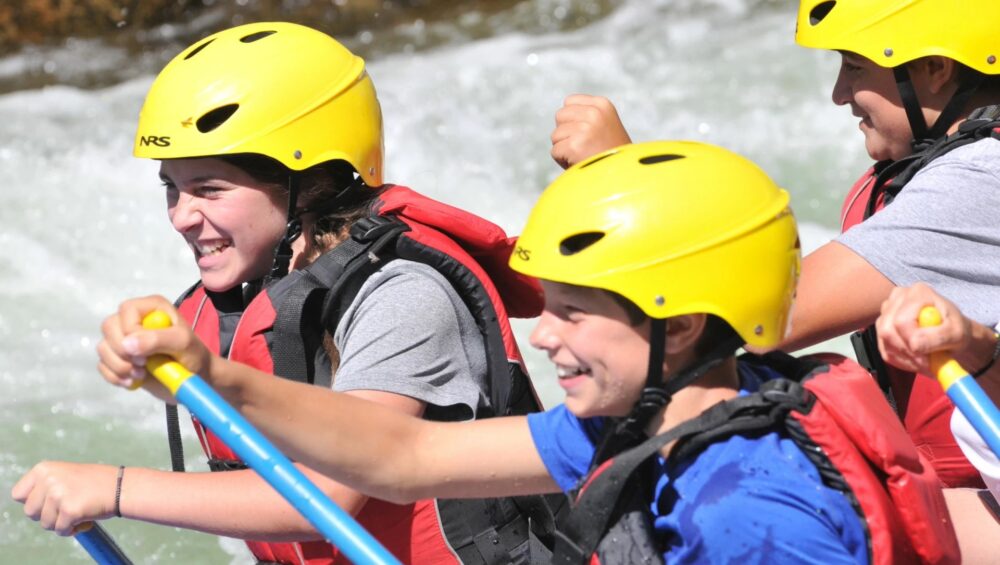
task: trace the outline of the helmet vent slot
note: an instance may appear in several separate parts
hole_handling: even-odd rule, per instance
[[[184,60],[188,60],[194,56],[210,44],[216,39],[212,38],[196,47],[189,53],[184,57]]]
[[[565,256],[569,256],[574,255],[593,245],[604,237],[606,233],[600,232],[585,232],[568,237],[560,243],[560,253]]]
[[[251,43],[276,33],[276,31],[272,30],[268,30],[254,33],[240,38],[240,41],[244,43]]]
[[[613,152],[607,153],[603,155],[599,156],[584,164],[580,167],[581,169],[586,168],[594,164],[614,155],[618,152],[613,150]]]
[[[685,158],[685,155],[671,154],[663,154],[659,155],[655,155],[644,157],[639,159],[639,163],[643,165],[651,165]]]
[[[207,133],[216,129],[229,119],[239,108],[239,104],[229,104],[210,111],[201,116],[196,123],[197,129],[202,133]]]
[[[809,16],[811,25],[815,26],[822,22],[836,5],[836,1],[832,0],[825,1],[818,4],[811,10]]]

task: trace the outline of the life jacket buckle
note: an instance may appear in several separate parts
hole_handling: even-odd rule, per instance
[[[762,396],[766,399],[779,405],[800,411],[810,405],[809,398],[801,384],[788,379],[774,379],[763,384],[760,389]]]
[[[368,216],[357,220],[351,228],[350,233],[352,238],[360,242],[368,242],[377,240],[383,235],[398,225],[397,220],[383,216]]]

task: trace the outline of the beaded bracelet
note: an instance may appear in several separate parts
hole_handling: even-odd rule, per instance
[[[114,507],[114,513],[118,518],[122,517],[120,506],[122,483],[125,466],[120,464],[117,474]]]
[[[972,374],[973,377],[979,377],[990,369],[1000,357],[1000,333],[994,332],[994,337],[996,341],[991,358],[987,363],[987,364]]]

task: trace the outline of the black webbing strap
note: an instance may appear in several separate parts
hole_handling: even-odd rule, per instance
[[[912,81],[906,65],[898,65],[892,69],[895,80],[911,129],[914,144],[924,143],[928,138],[928,128]]]
[[[544,546],[551,548],[554,544],[554,537],[557,530],[557,516],[562,516],[568,512],[569,498],[561,493],[556,494],[521,496],[511,498],[521,513],[529,518],[531,531],[541,541]]]
[[[604,536],[618,516],[623,493],[633,484],[631,480],[642,464],[672,441],[679,441],[670,454],[670,461],[682,460],[700,452],[709,445],[732,435],[747,435],[769,431],[793,409],[807,412],[811,407],[812,398],[799,383],[785,379],[775,379],[764,384],[759,392],[714,405],[699,416],[612,458],[590,473],[578,490],[575,503],[557,533],[553,564],[582,565],[588,563]]]
[[[220,472],[244,470],[249,468],[247,464],[240,460],[217,459],[213,457],[208,459],[207,463],[210,470],[214,472]]]
[[[928,136],[930,140],[935,140],[946,135],[951,126],[959,119],[966,106],[985,79],[985,75],[975,72],[964,78],[960,83],[956,91],[938,117]]]
[[[882,161],[876,165],[876,176],[865,210],[864,219],[868,219],[878,210],[879,196],[884,194],[883,205],[888,205],[921,169],[934,160],[956,149],[994,135],[994,130],[999,126],[997,113],[998,109],[994,105],[974,110],[967,120],[960,125],[958,131],[951,135],[941,137],[908,156],[896,161]]]
[[[524,373],[512,371],[511,362],[507,353],[496,308],[482,282],[474,272],[460,261],[441,250],[410,237],[400,237],[397,244],[397,251],[400,258],[425,264],[432,267],[448,281],[460,297],[475,321],[485,347],[487,366],[486,393],[490,401],[488,406],[479,407],[477,418],[510,414],[513,406],[520,401],[529,401],[520,393],[531,386],[526,380],[520,380]],[[340,300],[345,305],[347,300]],[[329,313],[332,309],[324,308]]]
[[[887,206],[918,169],[914,169],[912,175],[908,172],[910,168],[917,160],[920,154],[912,154],[904,158],[896,161],[883,161],[876,164],[876,177],[873,183],[862,219],[868,220],[879,208],[879,196],[884,194],[882,204]]]
[[[978,73],[972,73],[962,79],[957,89],[941,112],[933,125],[928,127],[917,95],[906,65],[900,65],[893,68],[894,77],[911,128],[912,136],[911,144],[914,152],[919,152],[936,143],[940,138],[944,137],[952,126],[959,118],[971,98],[985,79],[985,75]]]
[[[339,314],[332,318],[324,311],[330,302],[330,295],[337,295],[339,289],[347,287],[361,270],[369,266],[380,267],[384,260],[380,255],[383,249],[392,245],[399,234],[406,229],[405,225],[388,219],[384,221],[377,217],[360,219],[351,229],[351,236],[323,255],[298,274],[279,303],[274,305],[277,313],[273,326],[271,351],[275,374],[292,380],[329,387],[333,376],[322,371],[315,371],[316,352],[321,345],[324,328],[332,334],[339,320]],[[359,288],[366,276],[355,286]]]
[[[171,460],[171,467],[173,472],[184,472],[185,468],[184,463],[183,445],[179,425],[178,407],[173,404],[165,404],[166,414],[167,437]]]
[[[358,220],[351,228],[352,240],[370,242],[364,253],[356,255],[345,267],[342,276],[333,283],[322,304],[320,324],[332,334],[339,324],[341,318],[356,296],[361,287],[373,273],[397,256],[395,249],[398,245],[399,236],[411,228],[397,218],[388,216],[370,216]]]
[[[968,128],[974,127],[978,130],[982,125],[996,122],[1000,117],[1000,105],[989,105],[977,108],[970,113],[965,123],[960,125],[960,129],[964,126]]]
[[[289,288],[281,299],[281,303],[274,305],[276,312],[271,334],[272,344],[271,351],[274,373],[284,378],[308,384],[329,385],[331,376],[316,375],[314,369],[314,353],[323,333],[318,324],[318,316],[309,315],[319,311],[330,285],[342,275],[348,262],[366,249],[367,245],[349,238],[336,247],[333,251],[323,254],[306,270],[295,273],[278,282],[288,284]]]
[[[884,396],[894,411],[897,411],[897,406],[891,386],[891,381],[889,377],[889,370],[878,349],[877,333],[874,324],[860,331],[852,333],[850,338],[858,363],[874,376],[877,383]]]
[[[184,457],[182,440],[180,430],[178,409],[176,405],[172,404],[165,404],[165,416],[167,431],[167,438],[170,455],[172,472],[184,472],[185,468],[184,463]],[[182,302],[193,294],[201,285],[201,281],[198,281],[188,288],[174,303],[174,307],[179,307]],[[201,309],[199,308],[199,316]]]
[[[292,244],[302,233],[302,222],[297,211],[297,203],[299,192],[300,174],[291,170],[288,179],[288,199],[286,219],[286,228],[282,237],[276,245],[271,269],[265,280],[266,284],[280,279],[287,275],[290,262],[293,255]]]
[[[529,527],[528,518],[522,514],[512,498],[488,498],[484,499],[436,499],[435,504],[439,518],[439,524],[447,544],[458,557],[461,563],[469,565],[507,565],[513,563],[526,563],[529,551]]]
[[[200,303],[194,315],[193,323],[197,323],[207,302],[211,302],[218,315],[220,356],[228,357],[234,335],[244,308],[260,288],[260,281],[252,281],[242,287],[238,285],[226,291],[215,292],[205,289],[205,296]],[[166,405],[166,416],[167,436],[171,459],[172,470],[176,472],[184,472],[184,457],[182,440],[180,431],[178,410],[176,405]],[[174,302],[174,306],[178,307],[202,285],[200,281],[193,285]]]

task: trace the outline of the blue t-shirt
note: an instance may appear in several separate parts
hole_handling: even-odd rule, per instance
[[[778,431],[751,439],[737,436],[712,444],[696,458],[669,465],[657,456],[657,485],[650,502],[656,530],[666,543],[664,558],[667,563],[739,563],[743,565],[771,563],[868,563],[867,542],[863,525],[849,501],[840,492],[824,486],[815,467],[791,439]],[[571,491],[588,470],[603,419],[580,420],[561,405],[545,412],[527,415],[534,443],[551,476],[564,491]],[[757,391],[761,382],[779,376],[769,370],[740,364],[741,395]]]

